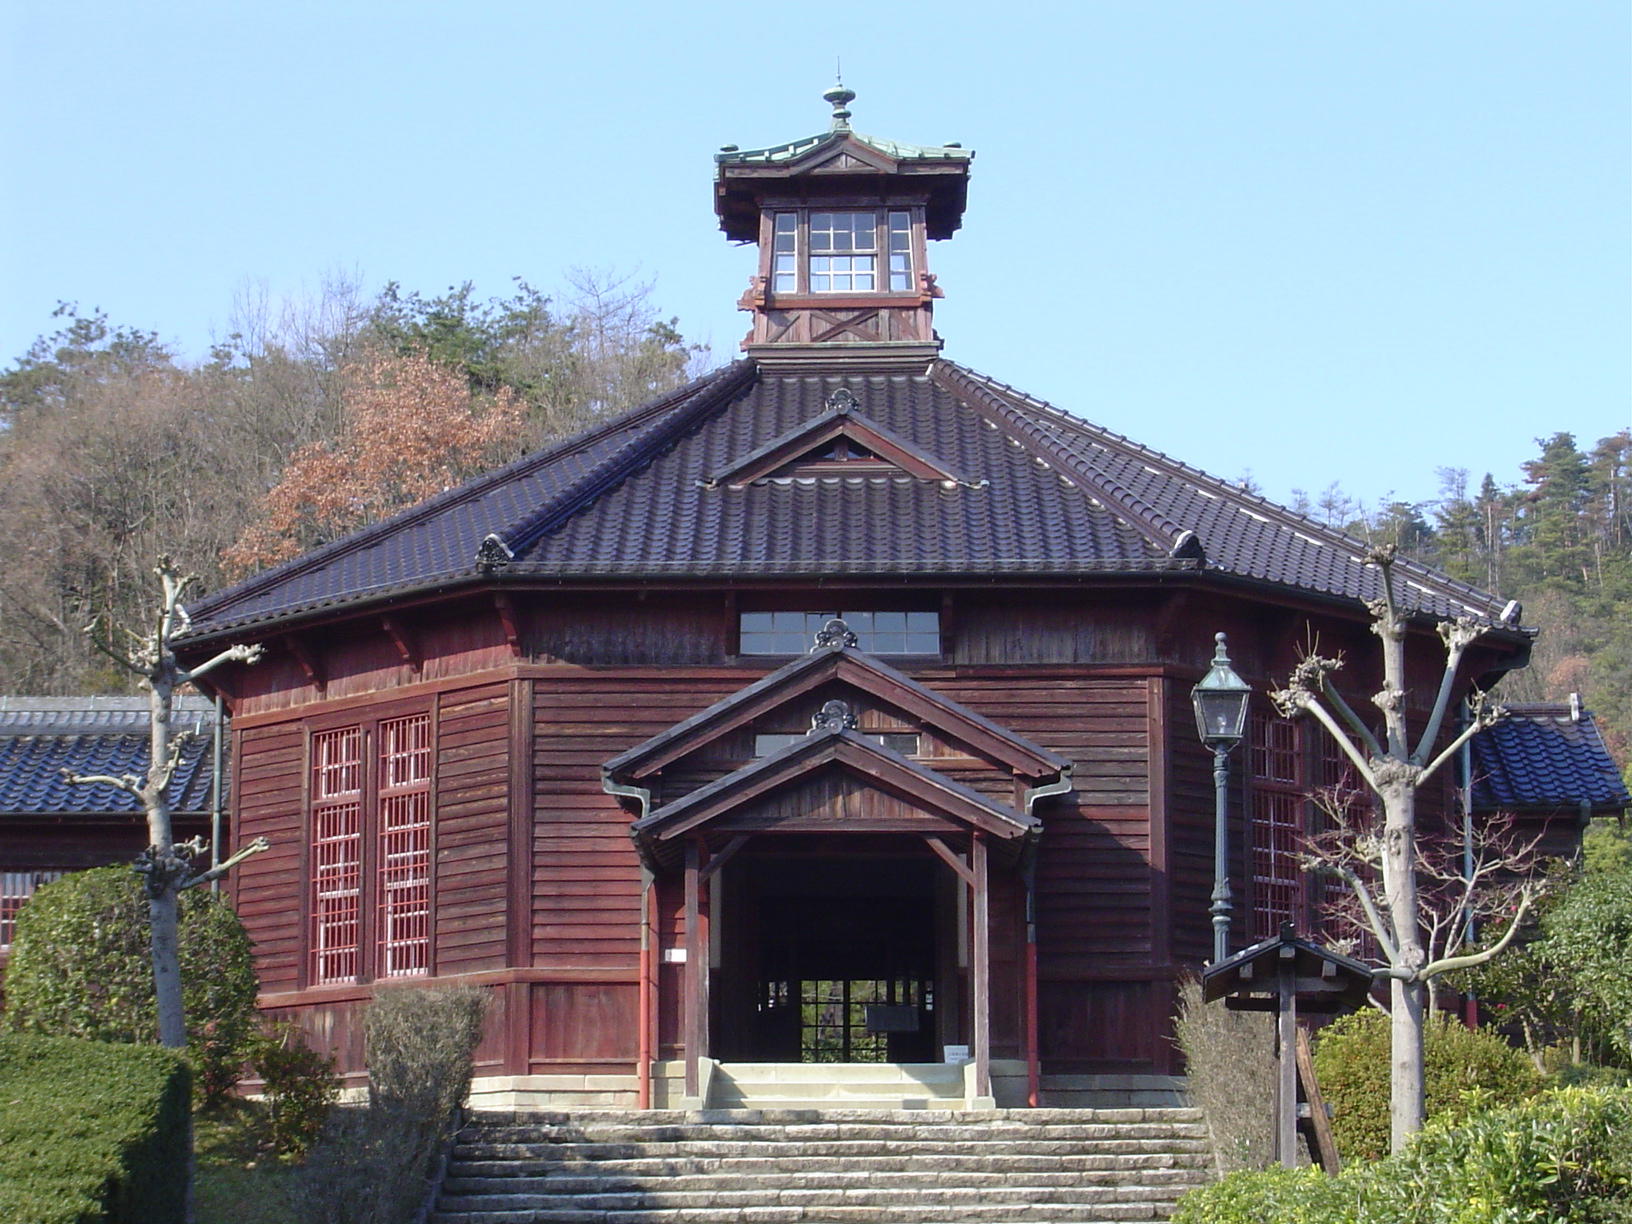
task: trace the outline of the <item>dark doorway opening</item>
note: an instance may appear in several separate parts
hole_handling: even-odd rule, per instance
[[[733,865],[719,965],[723,986],[716,1045],[723,1059],[756,1062],[928,1062],[937,1058],[937,1006],[944,1006],[944,991],[937,989],[937,929],[949,925],[940,917],[944,890],[937,887],[937,863],[926,855],[870,857],[744,855]]]

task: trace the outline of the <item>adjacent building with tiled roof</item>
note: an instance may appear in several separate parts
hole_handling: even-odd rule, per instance
[[[1379,593],[1364,544],[943,357],[928,246],[960,228],[972,153],[866,138],[849,127],[851,91],[836,86],[828,131],[757,152],[728,148],[715,157],[715,209],[726,237],[759,244],[760,266],[740,304],[753,321],[741,359],[666,396],[191,606],[184,655],[260,640],[265,661],[212,673],[232,709],[235,833],[273,843],[235,872],[232,888],[259,951],[264,1008],[300,1019],[357,1067],[359,1009],[382,980],[473,981],[495,997],[478,1073],[478,1099],[635,1105],[707,1101],[708,1068],[784,1062],[932,1062],[966,1046],[972,1061],[963,1104],[1082,1101],[1100,1073],[1155,1075],[1176,1069],[1168,1022],[1175,978],[1209,954],[1213,798],[1209,758],[1194,733],[1189,696],[1223,630],[1238,670],[1261,691],[1310,645],[1349,656],[1355,693],[1374,691],[1367,603]],[[1260,699],[1239,765],[1233,827],[1234,947],[1313,920],[1317,901],[1296,872],[1296,837],[1330,761],[1306,727],[1277,721]],[[1527,660],[1530,635],[1514,606],[1422,566],[1399,561],[1396,593],[1413,616],[1412,699],[1431,698],[1440,618],[1470,618],[1484,627],[1461,682],[1488,685]]]
[[[111,785],[70,783],[67,774],[145,777],[149,759],[149,706],[146,697],[0,697],[0,954],[10,945],[14,914],[37,886],[70,871],[132,860],[148,843],[145,815],[134,795]],[[215,801],[215,707],[210,698],[182,697],[176,699],[176,727],[191,729],[167,791],[179,837],[209,836]]]

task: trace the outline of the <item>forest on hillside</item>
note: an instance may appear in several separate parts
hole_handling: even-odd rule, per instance
[[[127,682],[94,647],[96,638],[140,623],[152,598],[153,559],[168,552],[208,590],[348,532],[695,377],[709,358],[657,312],[648,288],[606,274],[576,273],[558,302],[518,279],[508,296],[480,299],[468,283],[432,297],[391,284],[371,297],[341,282],[299,307],[249,299],[234,308],[230,333],[201,361],[187,361],[149,332],[64,303],[52,330],[0,374],[0,692],[54,694],[119,691]],[[1367,506],[1334,484],[1317,495],[1297,494],[1291,508],[1371,541],[1386,541],[1457,578],[1523,603],[1524,623],[1542,628],[1531,667],[1502,681],[1507,701],[1561,700],[1580,691],[1625,763],[1632,726],[1632,432],[1588,442],[1564,431],[1534,441],[1536,453],[1510,474],[1442,467],[1440,494],[1432,501]]]

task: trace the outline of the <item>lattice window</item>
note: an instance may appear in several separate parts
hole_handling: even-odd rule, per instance
[[[361,917],[363,781],[362,777],[362,727],[349,727],[313,735],[312,831],[311,978],[314,983],[353,981],[359,976],[360,925]]]
[[[791,293],[797,290],[798,214],[788,212],[776,214],[774,222],[773,279],[773,289],[780,293]]]
[[[0,950],[8,949],[14,939],[16,914],[39,886],[60,878],[66,873],[60,869],[0,872]]]
[[[935,655],[940,653],[940,614],[932,611],[872,611],[814,612],[741,612],[739,626],[739,650],[742,655],[775,654],[798,655],[810,650],[817,632],[832,618],[839,617],[856,633],[860,650],[873,654],[894,654]]]
[[[1262,713],[1253,714],[1248,758],[1250,781],[1252,900],[1251,938],[1255,941],[1276,935],[1282,922],[1291,921],[1302,927],[1307,912],[1304,875],[1299,864],[1309,802],[1303,781],[1301,740],[1297,724]]]
[[[889,286],[892,291],[906,291],[912,288],[911,220],[909,212],[891,211],[888,215],[888,238]]]
[[[425,973],[429,968],[430,734],[430,719],[425,714],[383,721],[380,725],[380,761],[378,851],[379,976],[404,976]]]
[[[810,255],[810,287],[812,292],[873,292],[877,287],[877,215],[871,212],[817,212],[811,214],[809,229]]]

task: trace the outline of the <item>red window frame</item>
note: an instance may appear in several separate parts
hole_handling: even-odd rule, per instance
[[[433,736],[430,713],[416,712],[315,729],[310,734],[310,805],[307,980],[310,985],[352,984],[377,978],[419,976],[430,973]]]
[[[56,880],[67,874],[69,869],[48,868],[44,869],[0,870],[0,953],[8,952],[14,938],[16,914],[40,886]]]
[[[1283,922],[1290,921],[1305,931],[1309,919],[1307,877],[1300,864],[1303,842],[1310,829],[1306,754],[1302,725],[1259,711],[1252,715],[1248,754],[1251,892],[1250,938],[1255,942],[1277,935]]]

